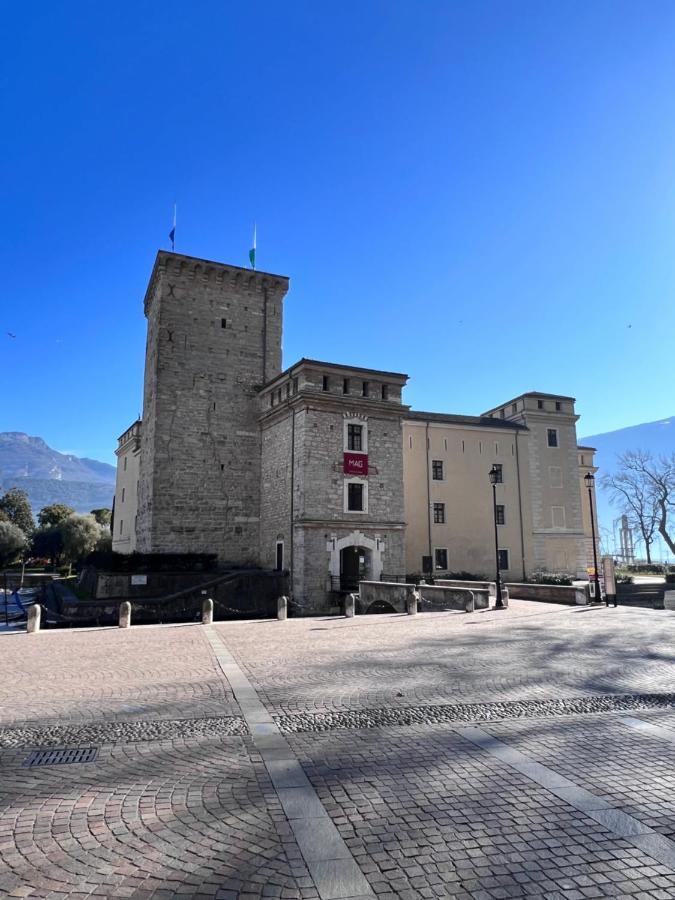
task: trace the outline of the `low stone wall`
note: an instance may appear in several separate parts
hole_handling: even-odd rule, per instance
[[[483,581],[466,581],[434,578],[434,585],[445,587],[449,587],[469,589],[473,591],[477,589],[482,590],[487,590],[491,597],[496,597],[496,586],[495,582]]]
[[[394,612],[407,613],[407,603],[415,590],[415,585],[389,582],[379,582],[361,581],[359,585],[359,593],[357,601],[357,614],[365,614],[369,612],[382,611],[385,604],[389,605]]]
[[[482,608],[489,608],[489,593],[487,588],[472,587],[471,590],[467,588],[420,584],[419,589],[421,598],[420,611],[462,610],[467,612]]]
[[[509,583],[505,585],[509,591],[509,597],[517,599],[557,603],[568,605],[587,605],[588,601],[587,588],[583,586],[569,586],[538,584]]]

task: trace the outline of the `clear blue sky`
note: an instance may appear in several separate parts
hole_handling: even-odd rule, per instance
[[[582,436],[674,414],[673,342],[675,315],[675,7],[672,2],[349,2],[345,3],[103,2],[42,3],[5,5],[0,50],[2,137],[0,144],[2,292],[0,428],[40,435],[56,448],[111,461],[116,439],[141,409],[145,324],[141,302],[157,248],[167,246],[174,198],[178,204],[177,251],[245,265],[254,219],[258,221],[258,267],[292,277],[285,315],[284,364],[306,356],[409,372],[406,401],[417,408],[475,414],[530,388],[576,395]]]

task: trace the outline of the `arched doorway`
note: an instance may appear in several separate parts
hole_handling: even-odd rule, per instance
[[[371,578],[371,551],[364,547],[350,545],[340,550],[340,590],[347,592],[358,591],[359,581]]]

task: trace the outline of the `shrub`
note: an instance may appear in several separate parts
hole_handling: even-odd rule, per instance
[[[532,574],[528,580],[528,583],[553,585],[562,586],[572,586],[572,579],[568,575],[560,573],[552,573],[538,572]]]
[[[482,574],[476,574],[465,571],[460,571],[456,572],[450,572],[444,577],[450,580],[469,581],[478,581],[476,582],[491,581],[488,577]]]
[[[670,572],[666,574],[665,578],[665,582],[669,584],[675,584],[675,572]]]

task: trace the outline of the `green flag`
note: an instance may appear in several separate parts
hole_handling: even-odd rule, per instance
[[[257,229],[255,223],[254,225],[253,240],[251,249],[249,251],[249,258],[251,265],[252,269],[256,269],[256,233]]]

